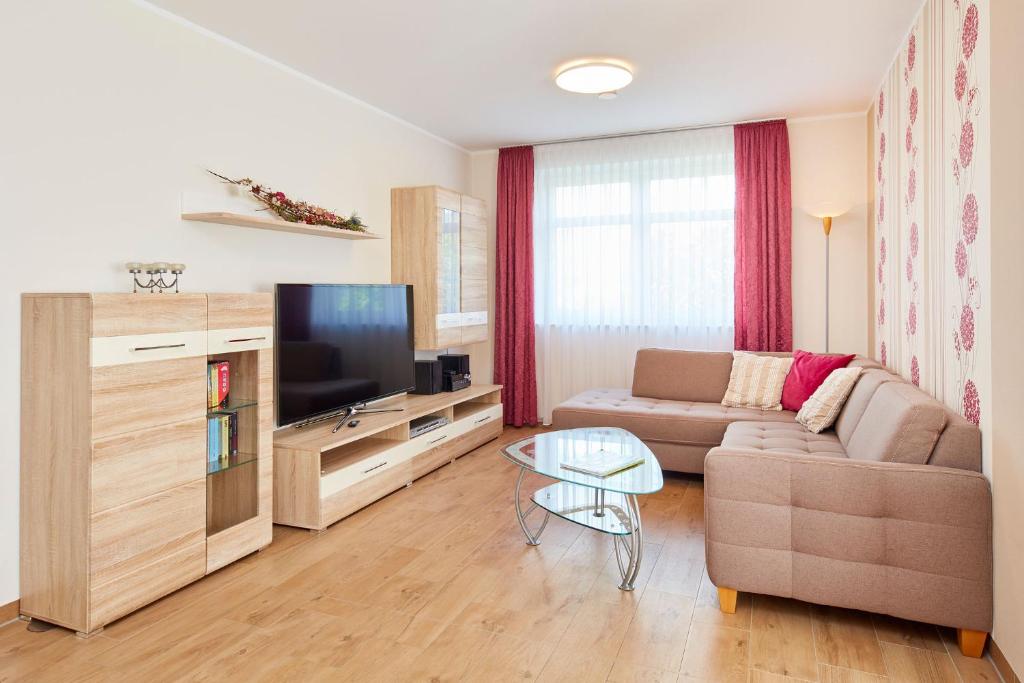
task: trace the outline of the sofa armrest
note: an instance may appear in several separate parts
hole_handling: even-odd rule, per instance
[[[940,467],[793,455],[720,447],[710,451],[705,461],[706,550],[709,576],[716,586],[886,614],[930,623],[988,632],[992,624],[992,507],[990,485],[981,473]]]

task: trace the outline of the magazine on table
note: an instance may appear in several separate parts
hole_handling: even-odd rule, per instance
[[[575,453],[560,461],[560,466],[564,469],[599,477],[607,477],[631,468],[644,462],[645,458],[642,454],[624,454],[620,452],[599,449],[584,453]]]

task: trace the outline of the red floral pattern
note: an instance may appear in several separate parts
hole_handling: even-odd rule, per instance
[[[961,130],[959,146],[959,158],[961,167],[965,167],[969,166],[973,158],[974,148],[974,130],[973,123],[968,119],[963,122]]]
[[[973,244],[977,236],[979,221],[977,199],[975,193],[968,193],[964,200],[961,225],[963,236],[967,244]]]
[[[954,260],[955,268],[958,278],[962,279],[966,276],[968,268],[968,259],[966,247],[963,241],[958,241],[955,250]]]
[[[964,94],[966,90],[967,80],[967,74],[966,67],[963,61],[960,61],[957,67],[954,80],[954,95],[958,101],[962,100]]]
[[[960,316],[959,333],[962,346],[964,350],[969,352],[974,348],[975,334],[975,317],[973,308],[968,304],[962,306]]]
[[[981,417],[980,398],[978,390],[973,380],[968,379],[965,384],[963,395],[963,406],[962,410],[964,417],[974,424],[979,426]]]
[[[919,108],[919,97],[917,88],[915,87],[911,90],[909,104],[909,116],[911,125],[916,124]]]
[[[912,222],[910,229],[910,255],[915,258],[918,256],[920,243],[919,236],[919,230],[917,222]]]
[[[968,8],[965,14],[961,39],[963,57],[968,60],[972,55],[975,49],[978,38],[979,26],[979,15],[977,6],[972,3]]]
[[[920,386],[920,367],[918,359],[916,355],[912,357],[910,370],[911,378],[912,383],[916,386]]]

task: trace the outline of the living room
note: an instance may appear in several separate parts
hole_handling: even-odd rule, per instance
[[[0,494],[0,680],[70,680],[1019,681],[1024,671],[1024,454],[1019,440],[1022,252],[1020,174],[1024,7],[1016,0],[623,3],[199,2],[192,0],[39,1],[6,8],[0,43],[8,86],[3,155],[11,259],[2,273],[6,471]]]

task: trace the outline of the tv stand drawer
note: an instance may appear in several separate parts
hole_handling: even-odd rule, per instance
[[[474,429],[469,430],[454,436],[450,436],[439,442],[431,449],[414,457],[412,461],[412,466],[414,478],[418,478],[469,452],[500,435],[502,430],[502,424],[500,420],[491,419]]]

